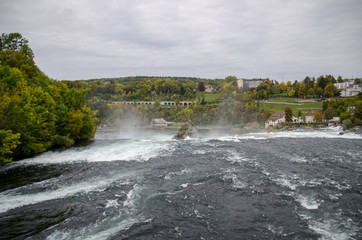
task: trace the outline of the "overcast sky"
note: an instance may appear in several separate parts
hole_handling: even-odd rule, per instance
[[[36,63],[49,77],[60,80],[68,80],[110,77],[141,76],[176,76],[222,78],[232,75],[242,78],[260,78],[268,77],[279,81],[302,80],[307,76],[316,76],[328,74],[345,78],[362,77],[362,0],[205,0],[33,0],[0,0],[0,31],[5,33],[18,32],[28,39],[35,56]]]

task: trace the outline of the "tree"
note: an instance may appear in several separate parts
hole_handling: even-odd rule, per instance
[[[294,89],[290,89],[288,92],[288,96],[291,97],[293,97],[295,93],[295,90]]]
[[[336,117],[336,114],[334,110],[331,106],[328,106],[326,110],[324,112],[325,118],[328,120],[332,119],[335,115]]]
[[[2,33],[1,37],[0,38],[0,51],[12,50],[16,51],[20,51],[22,50],[24,46],[28,44],[28,40],[22,37],[23,36],[19,33],[12,33],[8,34]]]
[[[233,83],[235,82],[227,82],[229,83],[224,83],[221,89],[221,92],[224,97],[230,97],[233,91],[239,90],[238,89],[238,87]]]
[[[17,52],[22,52],[29,58],[33,59],[34,56],[32,50],[29,48],[28,44],[28,40],[25,38],[19,33],[12,33],[8,34],[2,33],[2,34],[0,38],[0,52],[8,50],[19,51]]]
[[[324,119],[324,115],[320,112],[317,112],[314,117],[316,121],[316,122],[320,122]]]
[[[320,87],[319,86],[316,90],[316,93],[318,97],[321,97],[323,93],[323,89]]]
[[[228,76],[225,78],[225,82],[227,83],[231,83],[229,82],[236,84],[237,80],[237,77],[233,76]]]
[[[352,121],[349,119],[344,119],[342,124],[343,130],[347,130],[353,126]]]
[[[184,93],[185,98],[189,100],[193,99],[194,96],[192,90],[189,88],[187,88],[185,94]]]
[[[292,110],[288,105],[285,109],[285,120],[288,122],[292,122],[292,116],[293,118]]]
[[[199,82],[198,85],[198,89],[200,92],[204,92],[205,91],[205,87],[204,82]]]
[[[11,160],[12,157],[25,157],[48,150],[50,147],[58,145],[61,141],[55,141],[55,139],[62,140],[69,136],[73,138],[68,141],[93,138],[95,127],[90,109],[85,106],[85,100],[86,90],[69,89],[64,83],[52,81],[36,66],[26,40],[19,34],[15,33],[13,34],[2,34],[0,41],[0,126],[1,135],[0,154],[1,162]]]
[[[307,92],[307,97],[312,98],[313,98],[315,94],[315,90],[313,88],[309,88]]]
[[[322,75],[317,79],[317,83],[320,88],[324,89],[325,87],[328,83],[326,78]]]
[[[283,82],[281,83],[280,84],[280,89],[283,93],[284,92],[287,90],[287,87],[285,83]]]
[[[0,130],[0,166],[5,163],[10,162],[11,162],[12,158],[12,154],[13,154],[12,150],[14,150],[20,143],[19,139],[20,137],[20,133],[14,134],[13,134],[11,130]]]
[[[306,83],[305,85],[304,83],[300,85],[298,91],[298,96],[301,97],[305,97],[306,90],[307,88],[306,87]]]
[[[327,84],[324,90],[324,96],[327,97],[335,97],[333,96],[337,95],[338,91],[339,90],[335,87],[333,83],[329,83],[328,86]]]
[[[306,88],[310,88],[312,84],[310,77],[307,76],[304,80],[303,82],[306,86]]]
[[[272,93],[275,94],[279,94],[281,89],[280,88],[280,84],[274,84],[272,87]]]

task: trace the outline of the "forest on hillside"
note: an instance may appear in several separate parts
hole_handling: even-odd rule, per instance
[[[33,52],[29,46],[27,39],[18,33],[12,33],[8,34],[2,33],[0,41],[0,165],[10,161],[14,158],[22,158],[46,151],[51,148],[73,145],[75,141],[83,140],[93,138],[95,131],[95,125],[93,121],[90,109],[85,104],[86,92],[74,88],[70,89],[64,82],[52,80],[41,71],[35,64]]]
[[[237,83],[238,79],[234,76],[229,76],[224,79],[205,79],[174,77],[135,77],[104,79],[96,79],[84,81],[65,81],[70,88],[86,91],[87,104],[92,110],[97,125],[104,126],[119,126],[124,118],[131,113],[136,114],[143,125],[147,125],[153,118],[164,118],[169,121],[180,122],[190,120],[198,125],[224,125],[241,127],[249,123],[255,123],[262,126],[273,112],[263,108],[260,102],[277,97],[283,99],[319,99],[319,101],[328,100],[323,103],[323,108],[319,114],[322,119],[330,119],[336,116],[340,116],[342,121],[348,118],[353,123],[358,123],[361,118],[361,95],[351,98],[339,98],[340,91],[335,87],[334,83],[348,81],[340,76],[336,78],[330,75],[316,77],[307,77],[301,82],[281,82],[265,79],[255,88],[241,89]],[[156,101],[155,105],[145,105],[131,106],[122,104],[122,101]],[[160,101],[174,101],[176,106],[170,107],[160,106]],[[190,106],[184,107],[177,104],[181,100],[186,100],[194,102]],[[309,112],[303,111],[293,112],[293,115],[302,117]],[[205,89],[211,89],[214,91],[206,93]],[[355,78],[357,84],[361,81]]]

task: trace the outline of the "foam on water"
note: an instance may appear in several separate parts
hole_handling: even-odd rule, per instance
[[[118,201],[115,199],[113,200],[107,200],[105,208],[116,207],[120,206],[119,205]]]
[[[75,147],[60,151],[49,151],[38,155],[34,157],[15,162],[14,165],[21,164],[54,164],[76,162],[94,162],[121,161],[140,161],[138,162],[148,161],[149,159],[157,156],[165,150],[171,151],[175,143],[171,141],[173,133],[161,131],[153,131],[149,130],[139,131],[135,130],[133,131],[110,132],[100,132],[96,134],[94,143],[87,146],[79,147]]]
[[[306,196],[300,195],[298,194],[295,199],[301,204],[304,208],[312,210],[318,209],[318,208],[323,201],[324,200],[318,200],[314,198],[311,196]]]
[[[240,142],[240,140],[264,140],[278,138],[332,138],[355,139],[362,139],[362,135],[352,132],[348,132],[341,135],[341,127],[327,127],[329,128],[311,129],[299,129],[290,131],[272,132],[249,133],[245,134],[237,135],[227,135],[219,137],[213,138],[207,138],[207,140],[216,139],[221,141],[234,142]]]
[[[280,185],[288,188],[293,191],[297,190],[298,184],[293,183],[292,180],[285,178],[279,178],[275,180],[276,183]]]
[[[247,183],[244,182],[239,179],[235,173],[236,170],[234,169],[226,169],[225,171],[225,175],[221,178],[226,182],[232,182],[233,189],[236,190],[241,189],[245,189],[247,187]]]
[[[103,219],[97,221],[87,226],[80,229],[72,229],[68,230],[56,231],[46,238],[50,240],[57,239],[76,239],[74,240],[83,239],[97,240],[100,239],[107,239],[123,230],[127,230],[133,225],[139,223],[146,223],[151,221],[153,219],[147,219],[142,216],[138,216],[135,214],[136,206],[136,202],[140,197],[139,192],[143,189],[136,184],[127,194],[127,198],[122,205],[125,207],[118,215],[111,217],[107,217]]]
[[[164,179],[166,180],[170,180],[174,177],[176,176],[180,176],[186,174],[191,174],[193,171],[192,170],[188,168],[185,168],[180,171],[176,172],[170,172],[166,174],[168,175],[165,175]]]
[[[300,214],[301,217],[307,221],[310,229],[322,236],[318,239],[325,240],[337,240],[354,239],[355,234],[360,230],[353,221],[349,218],[345,219],[340,211],[336,211],[338,212],[334,214],[330,214],[326,213],[322,218],[316,219],[311,216],[304,214]]]
[[[85,161],[90,162],[115,161],[119,160],[124,161],[147,161],[151,158],[160,154],[163,150],[167,149],[167,143],[157,142],[150,143],[145,141],[140,141],[129,140],[125,141],[113,143],[108,145],[104,145],[88,147],[82,147],[74,148],[62,151],[51,151],[44,153],[32,158],[26,159],[20,162],[22,164],[54,164]]]
[[[112,183],[118,181],[127,181],[131,174],[123,174],[121,175],[113,175],[112,177],[104,178],[98,178],[90,179],[87,181],[81,182],[71,185],[61,187],[57,189],[28,194],[24,193],[25,194],[20,193],[17,189],[10,190],[0,193],[0,213],[23,206],[35,204],[46,201],[64,198],[78,194],[84,194],[93,191],[102,191],[108,186]]]
[[[124,201],[123,206],[129,209],[132,208],[130,209],[134,208],[135,204],[135,201],[140,197],[139,194],[139,193],[142,189],[141,187],[136,184],[135,184],[131,190],[129,191],[127,195],[127,199]]]
[[[252,134],[245,134],[241,135],[227,136],[220,137],[219,140],[229,142],[240,142],[240,140],[264,140],[268,138],[263,136],[258,136],[254,133]]]
[[[275,225],[269,224],[267,228],[268,228],[269,231],[278,236],[282,236],[284,237],[289,235],[285,233],[284,234],[284,230],[282,226],[276,227]]]
[[[238,163],[250,161],[251,159],[246,158],[243,153],[235,151],[236,150],[229,150],[229,153],[227,157],[227,160],[233,163]]]
[[[340,128],[334,127],[332,128],[323,128],[314,130],[296,129],[298,130],[288,131],[277,132],[265,133],[253,133],[253,135],[268,138],[334,138],[355,139],[362,139],[362,135],[351,132],[346,133],[342,135],[339,133],[341,132]]]
[[[308,161],[305,157],[301,156],[295,154],[295,155],[291,157],[290,161],[292,162],[303,163],[307,163]]]

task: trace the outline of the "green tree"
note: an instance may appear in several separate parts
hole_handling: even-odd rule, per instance
[[[287,106],[284,111],[285,111],[285,120],[288,122],[292,122],[292,119],[293,115],[291,107]]]
[[[333,83],[329,83],[328,86],[327,84],[324,90],[324,96],[327,97],[333,97],[337,95],[338,94],[338,90],[334,85]]]
[[[233,76],[228,76],[225,78],[225,82],[228,83],[238,84],[237,83],[237,77]]]
[[[287,88],[287,85],[283,82],[281,83],[280,84],[280,89],[282,92],[286,92]]]
[[[322,97],[323,91],[324,90],[320,87],[319,86],[316,90],[316,93],[318,97]]]
[[[309,88],[307,92],[307,97],[312,98],[313,98],[315,94],[315,90],[313,88]]]
[[[272,93],[275,94],[279,94],[281,90],[280,85],[281,84],[274,84],[272,87]]]
[[[238,89],[238,87],[233,83],[235,82],[226,82],[228,83],[224,83],[221,89],[221,92],[224,97],[231,97],[231,95],[233,91],[237,91]]]
[[[328,120],[332,119],[335,115],[336,117],[336,114],[334,110],[330,105],[324,112],[325,118]]]
[[[323,89],[325,88],[328,83],[328,79],[326,78],[322,75],[317,79],[318,88],[319,87]]]
[[[204,92],[205,91],[205,87],[204,82],[199,82],[198,85],[198,89],[200,92]]]
[[[25,38],[19,33],[12,33],[8,34],[2,33],[1,37],[0,38],[0,52],[8,50],[19,51],[17,52],[22,52],[29,58],[33,59],[33,53],[31,49],[29,48],[28,44],[28,40]]]
[[[349,119],[344,119],[342,124],[343,130],[347,130],[353,126],[352,121]]]
[[[290,89],[288,92],[288,96],[291,97],[293,97],[295,93],[295,90],[294,89]]]
[[[0,131],[7,134],[5,139],[13,139],[16,144],[16,148],[11,147],[3,151],[12,156],[3,157],[5,160],[14,157],[24,157],[48,150],[50,147],[58,145],[66,139],[69,143],[75,140],[89,139],[93,137],[95,129],[90,109],[85,106],[85,100],[86,90],[69,89],[64,83],[51,81],[45,74],[44,75],[34,63],[31,49],[27,46],[27,40],[23,38],[20,34],[2,34],[0,44]],[[82,85],[76,81],[75,85]],[[74,139],[67,139],[69,135]]]
[[[308,88],[312,87],[312,82],[310,78],[310,77],[307,76],[304,80],[303,82],[306,86],[306,88]]]
[[[306,84],[302,83],[304,84],[299,85],[298,94],[299,97],[305,97],[306,92],[307,88],[306,89]]]
[[[20,133],[14,134],[13,134],[11,130],[1,130],[0,128],[0,166],[5,163],[13,161],[12,160],[12,154],[13,154],[12,150],[14,150],[20,143],[19,139],[20,137]]]

